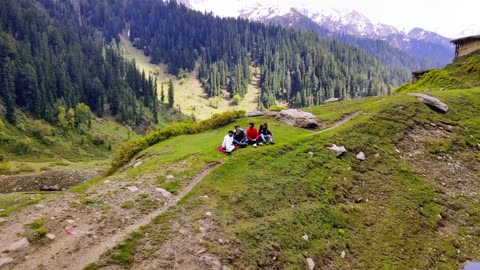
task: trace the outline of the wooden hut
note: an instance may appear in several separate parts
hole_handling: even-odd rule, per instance
[[[455,58],[456,58],[467,55],[475,51],[480,49],[480,35],[476,35],[474,36],[469,36],[457,39],[451,41],[455,46],[456,50],[455,51]]]
[[[428,70],[421,70],[412,72],[412,83],[414,83],[419,80],[427,73],[432,70],[430,69],[426,69]]]

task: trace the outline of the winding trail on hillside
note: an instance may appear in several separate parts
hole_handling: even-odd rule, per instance
[[[79,270],[83,269],[90,264],[96,262],[103,253],[123,240],[131,233],[138,230],[141,227],[149,224],[156,217],[164,213],[169,209],[174,206],[184,197],[213,170],[223,163],[220,162],[207,164],[201,171],[196,174],[185,188],[177,195],[172,197],[161,207],[147,215],[137,220],[132,224],[118,230],[113,234],[102,238],[100,242],[88,248],[75,250],[75,252],[65,252],[66,248],[72,245],[86,237],[85,233],[73,234],[65,241],[54,242],[48,250],[42,250],[41,254],[32,254],[29,259],[20,264],[16,265],[14,269],[37,269],[41,266],[51,269],[61,269],[67,267],[68,269]]]
[[[73,269],[82,269],[89,264],[96,262],[102,254],[125,238],[131,233],[138,230],[141,227],[149,224],[156,217],[162,214],[175,205],[214,169],[222,163],[210,163],[196,175],[194,177],[190,183],[176,196],[171,198],[165,205],[129,226],[100,244],[88,250],[75,261]]]
[[[345,124],[354,118],[362,113],[362,111],[356,111],[347,115],[347,116],[340,120],[336,122],[331,126],[325,129],[318,131],[313,132],[309,135],[314,135],[326,132],[339,127]]]

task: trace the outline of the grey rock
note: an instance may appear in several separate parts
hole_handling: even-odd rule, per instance
[[[339,98],[331,98],[326,100],[323,102],[326,103],[336,102],[340,100]]]
[[[314,152],[310,151],[308,153],[310,157],[313,157],[314,156]]]
[[[139,190],[137,187],[133,186],[130,186],[126,188],[131,192],[135,192]]]
[[[266,115],[262,112],[260,111],[253,111],[255,112],[251,112],[247,113],[247,117],[256,117],[263,116]]]
[[[7,257],[0,257],[0,268],[4,266],[13,262],[14,260],[13,258]]]
[[[169,180],[176,178],[172,175],[167,175],[166,178],[168,180]]]
[[[365,154],[363,153],[365,152],[361,152],[357,154],[356,158],[359,160],[364,161],[366,158]]]
[[[208,266],[212,268],[210,269],[221,269],[222,264],[220,262],[218,259],[211,255],[205,254],[207,255],[203,255],[200,259],[202,261]]]
[[[304,233],[305,234],[301,237],[306,241],[310,240],[309,239],[309,238],[308,234]]]
[[[307,262],[309,269],[309,270],[313,270],[315,266],[315,264],[312,258],[307,258]]]
[[[133,167],[136,168],[142,165],[144,163],[140,160],[136,162]]]
[[[6,219],[5,218],[1,218],[0,216],[0,223],[6,222]]]
[[[49,240],[53,240],[57,237],[53,234],[50,233],[46,234],[46,238],[51,239]]]
[[[60,191],[61,189],[58,185],[48,186],[45,185],[39,190],[44,191]]]
[[[417,93],[410,93],[409,95],[417,97],[419,101],[423,103],[433,107],[445,113],[448,112],[449,108],[447,104],[444,103],[437,98],[425,94]]]
[[[168,198],[172,196],[172,194],[168,191],[162,188],[156,188],[156,191],[160,193],[161,193],[162,196],[166,198]]]
[[[283,110],[277,115],[276,119],[285,123],[289,125],[298,127],[305,128],[313,129],[325,126],[325,124],[318,121],[318,120],[313,114],[297,109],[289,109],[287,110]]]
[[[23,238],[11,244],[7,249],[7,251],[12,252],[27,248],[29,245],[29,241],[25,238]]]
[[[279,113],[280,112],[274,111],[267,111],[265,114],[266,116],[271,117],[276,117]]]
[[[347,152],[346,148],[343,146],[338,146],[334,144],[332,145],[334,146],[327,148],[330,150],[334,153],[336,157],[338,157],[342,155],[346,152]]]
[[[342,251],[340,256],[343,260],[345,258],[346,254],[346,252],[344,251]]]
[[[4,212],[5,210],[4,209],[0,209],[0,212]]]

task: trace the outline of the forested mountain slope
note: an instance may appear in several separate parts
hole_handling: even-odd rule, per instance
[[[59,115],[64,111],[76,108],[78,103],[86,103],[99,117],[109,113],[122,122],[133,125],[148,124],[157,121],[157,103],[155,82],[137,69],[134,63],[126,61],[119,53],[115,43],[109,43],[98,29],[82,22],[75,14],[75,8],[71,1],[4,0],[0,2],[0,95],[6,107],[6,118],[12,125],[16,123],[15,108],[21,108],[35,117],[46,120],[51,123],[59,123]],[[110,21],[107,16],[104,21]]]

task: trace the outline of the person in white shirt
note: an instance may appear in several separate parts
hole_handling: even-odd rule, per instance
[[[225,151],[226,153],[230,153],[235,150],[235,147],[233,143],[233,136],[234,132],[230,130],[227,135],[225,135],[222,145],[222,147]]]

